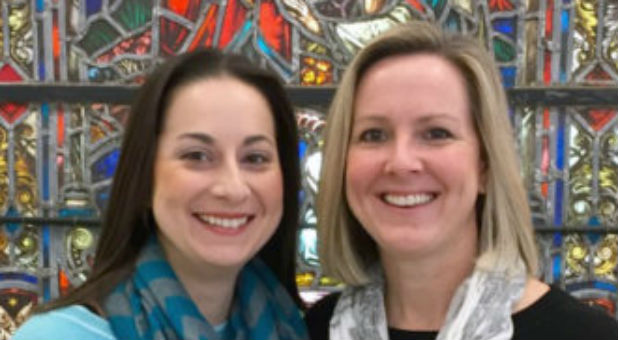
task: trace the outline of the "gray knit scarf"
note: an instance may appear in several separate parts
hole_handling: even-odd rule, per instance
[[[504,272],[482,270],[477,268],[458,288],[450,303],[444,324],[438,333],[437,340],[458,340],[462,339],[471,340],[493,340],[510,339],[513,334],[513,326],[511,318],[511,314],[515,305],[523,295],[526,278],[526,273],[522,266],[514,275],[508,275]],[[382,270],[372,270],[370,283],[357,287],[349,287],[345,289],[339,299],[330,322],[330,339],[337,340],[362,340],[367,339],[388,340],[388,328],[384,304],[384,282]]]

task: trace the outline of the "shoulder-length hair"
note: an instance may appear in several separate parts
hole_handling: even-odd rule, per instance
[[[394,28],[371,42],[358,53],[346,70],[331,105],[326,124],[321,176],[316,207],[318,216],[319,252],[323,268],[326,273],[351,285],[359,285],[367,282],[367,268],[380,259],[376,243],[365,231],[351,212],[345,194],[345,182],[346,160],[354,114],[354,105],[357,88],[369,68],[382,60],[393,56],[422,53],[439,56],[454,65],[464,77],[470,103],[470,108],[476,132],[481,142],[481,155],[486,165],[486,194],[478,196],[477,209],[479,236],[479,257],[476,264],[488,269],[495,268],[514,270],[522,260],[529,275],[535,275],[537,270],[537,254],[527,197],[519,171],[518,161],[509,121],[506,97],[493,59],[478,41],[463,35],[447,33],[427,22],[411,22]]]
[[[92,273],[85,283],[66,296],[42,308],[41,311],[48,310],[71,304],[86,304],[98,308],[102,300],[118,283],[129,275],[133,269],[138,255],[147,240],[155,231],[156,227],[151,208],[154,178],[154,164],[159,136],[163,127],[166,112],[172,96],[179,88],[201,80],[220,77],[232,77],[258,90],[269,104],[275,127],[277,147],[283,179],[283,215],[277,230],[257,255],[267,264],[300,306],[300,300],[295,282],[295,254],[299,207],[300,170],[298,151],[298,135],[292,106],[281,83],[275,75],[251,64],[246,58],[236,55],[226,55],[214,49],[205,49],[170,58],[153,72],[141,88],[132,108],[129,120],[124,134],[120,158],[115,172],[108,206],[104,216],[102,232],[98,244]]]

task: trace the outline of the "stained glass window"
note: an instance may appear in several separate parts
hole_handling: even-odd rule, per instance
[[[0,83],[44,83],[139,84],[156,63],[169,56],[204,46],[245,54],[257,64],[275,71],[287,85],[336,85],[350,59],[369,39],[404,21],[419,20],[434,21],[449,30],[466,32],[482,40],[496,59],[506,88],[601,86],[615,86],[618,75],[618,3],[607,0],[450,0],[225,0],[4,0],[0,2]],[[82,102],[0,103],[0,215],[11,221],[0,226],[0,312],[9,322],[1,328],[0,338],[7,338],[34,304],[46,301],[83,281],[88,274],[99,229],[93,225],[20,224],[19,218],[97,218],[105,207],[111,178],[119,155],[118,148],[129,109],[116,103],[93,103],[86,98]],[[540,228],[582,229],[589,232],[560,232],[550,229],[538,234],[543,263],[543,279],[561,285],[580,298],[603,307],[616,316],[618,235],[602,232],[608,227],[616,228],[618,216],[618,130],[615,106],[554,106],[520,103],[512,106],[511,115],[536,225]],[[314,200],[319,171],[321,138],[326,103],[318,103],[312,108],[299,107],[297,116],[301,134],[301,153],[304,172],[298,282],[307,299],[337,288],[337,282],[320,274],[316,246]]]

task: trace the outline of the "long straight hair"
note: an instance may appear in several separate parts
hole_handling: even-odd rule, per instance
[[[493,59],[476,40],[461,34],[445,33],[431,23],[416,21],[396,27],[375,39],[359,52],[346,70],[339,86],[327,117],[322,168],[316,207],[318,219],[319,252],[322,265],[326,273],[352,286],[367,283],[367,268],[380,259],[376,243],[363,228],[350,210],[345,194],[345,179],[346,159],[353,120],[357,87],[365,75],[368,69],[380,61],[394,56],[420,54],[429,54],[443,58],[456,67],[463,76],[471,105],[470,111],[481,145],[481,156],[487,167],[486,194],[479,196],[476,204],[479,230],[479,257],[476,264],[485,269],[517,270],[519,263],[523,262],[529,275],[536,275],[538,259],[527,198],[519,170],[518,161],[508,116],[506,97]]]
[[[134,268],[137,257],[148,238],[155,232],[157,227],[151,209],[154,178],[154,164],[158,141],[163,125],[168,105],[174,92],[179,88],[198,81],[220,77],[232,77],[258,90],[268,102],[275,125],[277,147],[283,179],[284,203],[282,218],[275,233],[257,255],[268,265],[296,302],[301,305],[295,281],[295,264],[296,234],[298,225],[300,176],[297,129],[291,104],[281,83],[275,75],[253,65],[243,57],[235,55],[226,55],[214,49],[205,49],[170,58],[152,73],[141,88],[133,105],[121,148],[121,154],[114,177],[108,206],[104,215],[102,232],[98,244],[92,273],[85,283],[63,297],[38,309],[41,312],[73,304],[89,305],[98,309],[102,301],[117,284],[129,276]]]

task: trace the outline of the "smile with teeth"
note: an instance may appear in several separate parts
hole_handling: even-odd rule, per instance
[[[241,226],[245,225],[249,221],[250,217],[248,216],[241,217],[235,218],[225,218],[217,216],[202,214],[198,214],[198,218],[204,222],[211,225],[228,229],[237,229]]]
[[[395,194],[386,194],[382,195],[382,198],[386,203],[400,207],[411,207],[427,203],[435,199],[436,195],[424,193],[424,194],[397,195]]]

